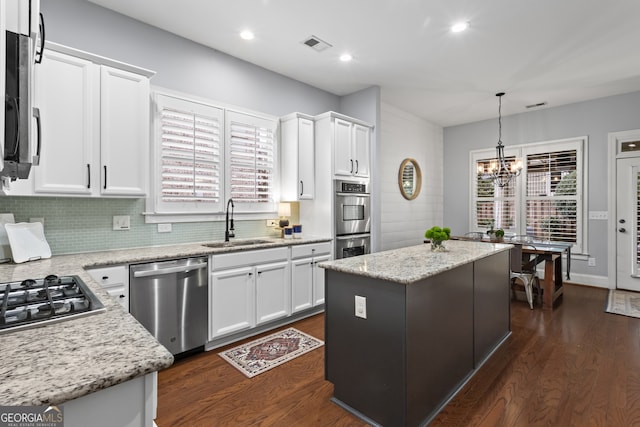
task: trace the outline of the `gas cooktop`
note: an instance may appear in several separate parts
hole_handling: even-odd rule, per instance
[[[105,311],[105,307],[84,282],[77,276],[60,276],[50,275],[44,278],[36,279],[29,279],[14,282],[0,283],[0,334],[12,331],[40,326],[51,323]]]

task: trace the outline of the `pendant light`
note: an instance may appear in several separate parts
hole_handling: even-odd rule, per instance
[[[501,92],[496,94],[499,100],[499,131],[498,144],[496,147],[496,158],[490,161],[488,170],[485,170],[484,164],[478,164],[478,175],[483,179],[490,179],[499,187],[505,187],[516,177],[520,175],[522,168],[522,162],[517,159],[511,162],[507,162],[504,155],[504,147],[501,138],[501,131],[502,127],[501,118],[501,100],[505,93]]]

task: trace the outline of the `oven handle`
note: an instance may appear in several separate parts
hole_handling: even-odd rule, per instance
[[[370,194],[368,193],[350,193],[336,192],[335,194],[338,196],[347,196],[364,197],[370,197]]]
[[[194,270],[202,269],[207,267],[207,263],[207,262],[190,265],[182,265],[174,267],[159,269],[143,270],[134,272],[133,276],[137,278],[138,277],[145,277],[162,275],[175,273],[182,272],[188,272]]]
[[[356,234],[340,236],[336,236],[335,239],[338,240],[349,240],[361,238],[370,238],[370,233],[367,233],[363,234]]]

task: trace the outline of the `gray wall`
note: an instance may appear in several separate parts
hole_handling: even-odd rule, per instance
[[[278,116],[298,111],[313,115],[332,110],[339,111],[341,99],[337,96],[185,39],[106,9],[84,0],[42,1],[42,10],[46,20],[46,34],[48,40],[156,71],[151,84]]]
[[[588,211],[606,211],[608,188],[608,133],[640,128],[640,91],[600,99],[503,117],[502,140],[505,146],[522,144],[588,135]],[[468,227],[469,205],[469,150],[494,148],[498,138],[498,118],[490,120],[444,128],[444,216],[455,234],[465,233]],[[588,220],[588,255],[597,259],[597,267],[587,267],[586,260],[573,262],[572,271],[586,275],[607,276],[607,234],[606,221]],[[503,112],[508,110],[508,94],[503,101]]]

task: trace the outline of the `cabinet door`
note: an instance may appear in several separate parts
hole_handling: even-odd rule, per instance
[[[300,118],[298,121],[298,181],[298,200],[306,200],[314,198],[315,177],[315,159],[314,132],[314,124],[312,120]]]
[[[93,189],[98,187],[99,174],[94,165],[94,154],[98,143],[99,131],[97,119],[99,112],[99,84],[98,67],[91,62],[61,53],[48,50],[44,54],[44,60],[35,68],[36,104],[40,107],[42,142],[40,165],[32,169],[36,193],[50,193],[84,195],[90,195]]]
[[[353,126],[353,137],[352,141],[354,153],[354,175],[361,177],[369,177],[370,173],[370,128],[361,125],[355,124]]]
[[[209,340],[250,328],[255,327],[255,308],[253,267],[244,267],[221,271],[212,272],[209,291]]]
[[[126,265],[88,269],[87,272],[109,295],[115,299],[129,312],[129,271]]]
[[[325,256],[317,257],[313,259],[313,292],[314,306],[324,304],[325,300],[325,269],[318,267],[319,263],[327,261],[330,259],[330,254]]]
[[[285,317],[291,313],[290,306],[290,296],[289,265],[287,261],[256,266],[256,323],[261,324],[273,320]]]
[[[354,170],[354,160],[351,152],[352,130],[352,123],[336,118],[334,121],[334,174],[336,175],[351,176]]]
[[[313,258],[303,258],[301,259],[292,260],[291,282],[292,314],[313,307]]]
[[[100,171],[101,175],[101,193],[106,195],[139,196],[146,196],[149,152],[149,78],[106,66],[101,66],[101,119],[100,123],[101,159]]]

